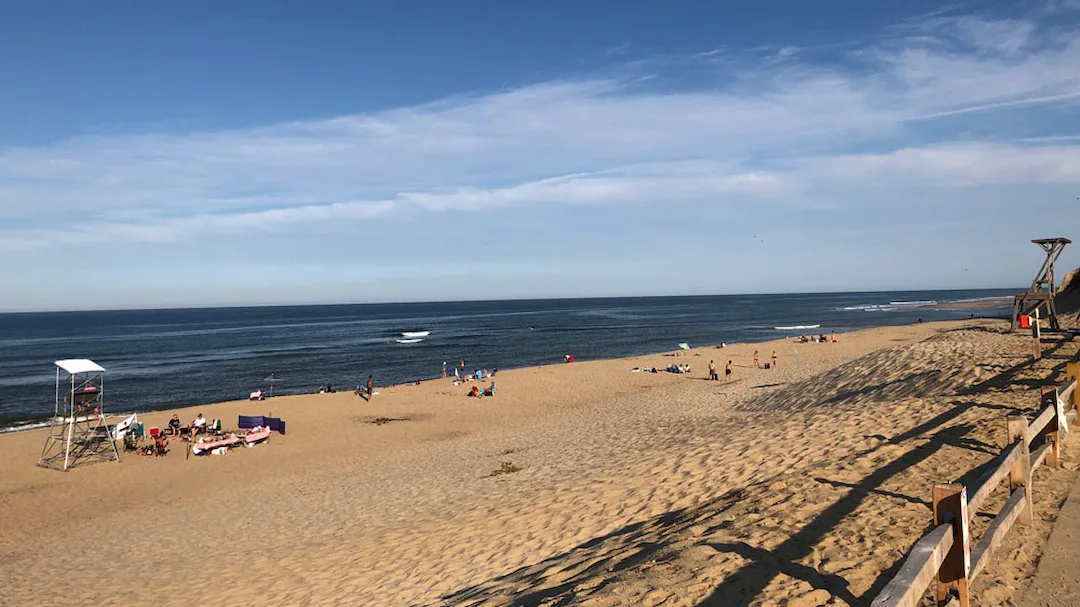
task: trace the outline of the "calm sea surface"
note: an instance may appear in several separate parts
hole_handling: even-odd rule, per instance
[[[464,358],[468,370],[518,367],[561,362],[564,354],[574,354],[577,360],[617,357],[674,349],[682,341],[694,346],[766,340],[789,335],[851,331],[862,328],[969,317],[970,311],[925,309],[920,305],[1011,295],[1018,290],[811,294],[628,298],[159,310],[0,314],[0,428],[19,427],[52,415],[54,405],[55,359],[90,358],[107,369],[105,401],[107,412],[144,411],[242,398],[253,390],[267,387],[264,379],[272,373],[282,379],[274,385],[275,395],[311,392],[324,383],[349,392],[372,373],[378,386],[438,376],[443,360],[451,367]],[[407,331],[430,331],[420,342],[397,343]],[[981,316],[1008,314],[1006,309],[976,311]],[[821,325],[817,329],[776,328]]]

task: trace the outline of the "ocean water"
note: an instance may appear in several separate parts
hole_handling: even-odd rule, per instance
[[[263,379],[273,374],[281,379],[274,386],[274,394],[313,392],[322,383],[350,392],[371,373],[377,386],[438,377],[444,360],[450,369],[464,359],[467,371],[561,363],[564,354],[573,354],[578,361],[625,356],[675,349],[681,341],[694,346],[767,340],[789,335],[837,332],[912,322],[967,318],[972,311],[927,309],[921,305],[1014,295],[1018,290],[982,290],[813,294],[622,298],[118,311],[0,314],[0,429],[35,426],[54,412],[55,359],[90,358],[105,368],[105,408],[110,413],[155,410],[244,398],[251,391],[269,387]],[[416,343],[398,343],[403,331],[430,331]],[[974,311],[979,316],[1007,315],[1007,308]]]

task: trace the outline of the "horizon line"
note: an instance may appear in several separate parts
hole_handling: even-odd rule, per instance
[[[0,311],[0,315],[45,314],[61,314],[99,312],[168,311],[201,310],[215,310],[281,308],[401,305],[520,302],[629,299],[690,298],[763,296],[774,295],[831,295],[926,292],[996,291],[1019,289],[1023,291],[1024,287],[975,287],[973,288],[934,288],[912,289],[793,292],[724,293],[702,294],[627,295],[590,296],[536,297],[516,297],[481,299],[440,299],[405,301],[385,301],[313,303],[222,305],[199,305],[176,307],[61,309],[21,310]]]

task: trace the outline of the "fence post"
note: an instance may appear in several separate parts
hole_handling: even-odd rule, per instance
[[[1053,394],[1056,410],[1056,415],[1060,442],[1063,446],[1067,442],[1070,429],[1066,415],[1069,408],[1065,402],[1061,400],[1060,389],[1058,386],[1053,386]],[[1059,462],[1060,460],[1060,452],[1059,454]]]
[[[1018,439],[1022,441],[1022,455],[1009,471],[1009,486],[1010,494],[1022,485],[1025,489],[1025,506],[1016,521],[1022,525],[1030,525],[1033,517],[1033,500],[1031,484],[1031,463],[1028,432],[1028,423],[1026,417],[1022,415],[1008,416],[1008,444],[1012,444]]]
[[[934,486],[932,498],[935,527],[949,522],[952,526],[954,537],[953,546],[945,556],[937,576],[935,596],[939,607],[945,605],[955,593],[959,601],[959,607],[970,607],[970,598],[967,579],[970,571],[970,548],[967,509],[966,489],[961,484],[943,484]]]
[[[1080,362],[1068,362],[1066,365],[1066,381],[1080,378]],[[1070,394],[1069,402],[1066,405],[1066,411],[1073,409],[1078,409],[1077,404],[1077,391],[1080,390],[1080,384]],[[1080,414],[1074,420],[1073,425],[1080,425]]]
[[[1034,316],[1032,324],[1032,333],[1035,352],[1034,357],[1037,360],[1041,359],[1041,339],[1040,322],[1039,307],[1037,306],[1034,310]]]
[[[1043,435],[1046,441],[1051,441],[1051,446],[1046,461],[1048,466],[1055,469],[1061,469],[1061,421],[1063,417],[1063,412],[1058,399],[1058,391],[1056,386],[1044,390],[1042,396],[1040,410],[1048,406],[1055,410],[1055,415],[1046,426]]]

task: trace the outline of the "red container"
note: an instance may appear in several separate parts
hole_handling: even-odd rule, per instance
[[[1031,320],[1029,315],[1020,315],[1019,318],[1020,328],[1027,329],[1031,328]]]

